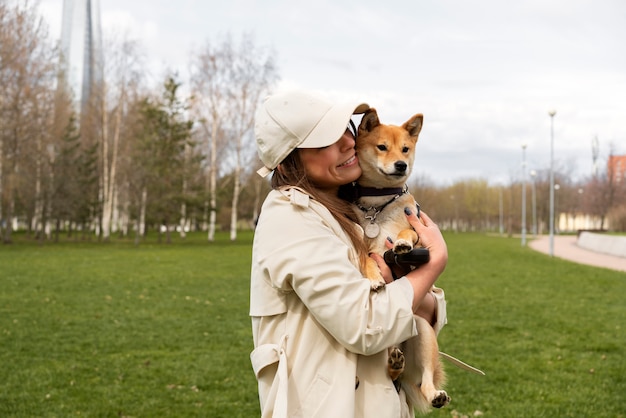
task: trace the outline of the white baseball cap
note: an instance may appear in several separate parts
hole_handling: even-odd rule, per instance
[[[255,117],[255,134],[259,157],[265,166],[256,172],[264,178],[274,169],[296,148],[319,148],[328,146],[338,141],[345,131],[353,114],[361,114],[368,110],[370,106],[365,103],[351,102],[333,102],[309,92],[297,91],[290,91],[268,96],[257,110]]]

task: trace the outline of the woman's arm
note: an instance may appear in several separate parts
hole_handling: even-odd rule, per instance
[[[427,320],[430,325],[434,327],[436,323],[437,318],[437,314],[436,310],[437,306],[436,300],[434,294],[429,291],[419,304],[415,313],[417,315]]]
[[[415,313],[422,302],[430,291],[435,282],[445,269],[448,258],[447,246],[438,227],[425,212],[421,211],[421,222],[417,217],[410,209],[406,208],[407,219],[416,231],[423,246],[429,250],[430,254],[430,261],[405,275],[412,285],[414,290],[414,298],[413,309]]]
[[[413,311],[427,320],[433,325],[437,319],[436,310],[438,304],[431,289],[437,279],[445,269],[448,257],[447,248],[445,241],[437,225],[421,210],[419,219],[408,207],[405,211],[408,221],[418,234],[420,243],[431,252],[429,262],[404,275],[409,282],[413,290]],[[393,282],[391,271],[384,261],[382,257],[376,254],[370,255],[376,260],[383,275],[388,283]]]

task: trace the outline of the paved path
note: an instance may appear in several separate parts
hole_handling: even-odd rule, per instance
[[[554,256],[578,263],[607,268],[626,272],[626,258],[599,253],[582,248],[577,245],[577,236],[573,235],[554,235]],[[549,235],[543,235],[529,241],[529,247],[537,251],[549,254]]]

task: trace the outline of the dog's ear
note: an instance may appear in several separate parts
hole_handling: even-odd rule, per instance
[[[421,130],[423,122],[423,114],[416,114],[411,117],[408,121],[403,124],[403,128],[404,128],[409,132],[410,136],[414,137],[418,136]]]
[[[359,133],[364,132],[369,132],[373,130],[376,126],[381,125],[375,108],[369,108],[365,113],[362,119],[358,129]]]

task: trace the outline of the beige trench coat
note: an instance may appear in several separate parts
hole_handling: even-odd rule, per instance
[[[413,290],[406,278],[399,279],[378,292],[371,292],[369,281],[363,278],[358,269],[358,259],[349,239],[326,208],[298,189],[271,191],[264,203],[254,239],[252,261],[250,311],[255,349],[251,354],[252,367],[257,378],[262,417],[365,417],[382,418],[414,417],[403,400],[403,393],[398,394],[387,372],[387,348],[417,334],[413,318],[412,305]],[[444,293],[438,288],[438,332],[446,321]]]

